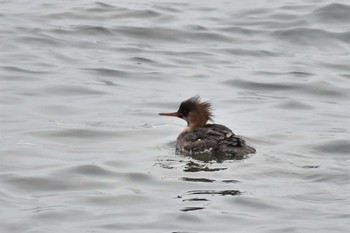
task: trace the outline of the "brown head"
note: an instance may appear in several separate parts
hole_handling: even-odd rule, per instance
[[[201,102],[200,98],[197,94],[196,96],[189,98],[189,99],[182,102],[177,112],[171,113],[159,113],[159,115],[167,116],[171,116],[178,117],[182,119],[186,120],[189,130],[190,130],[197,127],[204,126],[207,122],[208,120],[212,120],[211,104],[208,102]]]

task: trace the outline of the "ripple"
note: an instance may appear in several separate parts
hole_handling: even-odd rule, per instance
[[[122,14],[117,15],[113,15],[117,18],[131,18],[135,19],[140,18],[156,18],[164,15],[155,10],[145,9],[135,10],[137,9],[133,9],[131,10],[127,10],[127,11],[122,13]]]
[[[74,31],[81,34],[91,35],[92,34],[99,34],[101,36],[105,35],[109,36],[114,35],[113,31],[110,29],[106,27],[100,26],[92,26],[86,25],[88,26],[78,26],[74,28]]]
[[[214,180],[214,179],[202,178],[195,178],[187,177],[183,177],[180,179],[184,181],[195,182],[201,182],[208,183],[219,182],[219,181]],[[239,181],[235,180],[222,180],[221,182],[226,183],[239,183]]]
[[[314,109],[314,107],[310,105],[306,104],[296,100],[288,100],[276,106],[284,109],[288,109],[305,110],[310,110]]]
[[[327,96],[328,97],[332,97],[342,99],[346,99],[350,97],[350,95],[347,89],[343,87],[338,87],[333,85],[329,82],[325,81],[316,81],[307,83],[287,82],[265,82],[251,81],[240,79],[235,79],[222,82],[224,85],[228,85],[236,88],[237,87],[244,89],[253,90],[257,92],[261,92],[274,91],[278,92],[285,91],[297,93],[302,93],[306,95],[311,95],[323,97]]]
[[[42,91],[48,95],[71,96],[92,95],[99,95],[106,94],[106,92],[92,89],[83,86],[73,85],[57,85],[50,87],[45,87]]]
[[[267,34],[267,31],[264,30],[250,29],[243,27],[234,26],[230,26],[228,27],[224,27],[217,29],[220,31],[226,33],[232,33],[236,35],[239,34],[246,36],[258,36],[262,35]]]
[[[287,29],[276,30],[270,34],[273,36],[284,41],[287,41],[301,45],[305,45],[318,46],[316,45],[331,46],[335,44],[331,42],[337,41],[342,42],[348,44],[350,43],[350,32],[332,32],[322,29],[316,29],[301,27],[297,28]]]
[[[313,11],[310,15],[311,17],[315,17],[317,20],[327,24],[332,23],[338,24],[341,23],[349,22],[350,20],[350,6],[348,5],[343,4],[339,3],[332,3],[325,6],[319,8]]]
[[[38,137],[47,140],[55,141],[57,140],[65,143],[69,145],[77,143],[83,143],[86,145],[94,145],[100,143],[104,143],[109,140],[117,140],[115,139],[123,136],[120,133],[111,131],[92,129],[86,129],[75,128],[71,129],[66,129],[44,130],[31,131],[24,133],[31,136]]]
[[[50,36],[42,35],[37,35],[35,36],[25,36],[17,37],[16,39],[19,43],[34,45],[41,47],[46,46],[52,46],[57,47],[62,46],[64,45],[64,41]]]
[[[189,191],[188,194],[193,195],[220,195],[224,196],[228,195],[233,196],[241,195],[242,193],[241,191],[237,190],[224,190],[220,191],[214,190],[192,190],[194,191]]]
[[[330,141],[317,144],[313,145],[312,148],[324,154],[337,154],[348,155],[350,151],[350,141],[348,140],[332,140],[334,141]]]
[[[316,169],[320,167],[319,165],[304,165],[306,166],[302,166],[302,168],[311,169]]]
[[[204,198],[190,198],[188,199],[184,199],[183,202],[187,201],[192,202],[199,202],[206,201],[204,202],[209,201],[208,199]]]
[[[230,42],[233,40],[228,37],[224,35],[211,32],[207,32],[199,31],[195,32],[191,31],[185,31],[178,29],[173,28],[155,27],[138,27],[124,26],[116,29],[115,30],[120,33],[129,37],[138,38],[142,38],[147,40],[166,41],[178,42],[191,41],[195,40],[196,41],[213,41]]]
[[[288,90],[292,90],[299,86],[298,85],[294,83],[286,82],[282,83],[278,82],[272,83],[273,82],[265,83],[253,81],[249,81],[241,79],[236,79],[234,80],[224,81],[223,84],[242,88],[246,89],[262,91],[269,91],[274,90],[279,91]]]
[[[18,73],[22,73],[26,74],[30,73],[31,74],[48,74],[52,72],[38,70],[34,70],[12,66],[2,66],[2,70],[3,69],[7,71]]]
[[[186,212],[199,210],[206,209],[203,207],[186,207],[182,209],[181,210],[181,211]]]
[[[304,77],[315,76],[315,74],[308,72],[297,71],[283,72],[279,72],[261,71],[254,72],[259,75],[270,76],[285,76],[300,77]]]
[[[110,10],[114,11],[119,9],[121,9],[113,5],[102,2],[96,1],[98,2],[95,2],[96,7],[93,9],[98,9],[99,12],[101,9],[104,10]]]
[[[192,161],[189,161],[186,165],[186,166],[184,170],[186,172],[204,172],[202,171],[209,172],[213,172],[222,170],[226,170],[228,168],[211,168],[206,164],[199,164]]]
[[[54,176],[46,175],[45,177],[31,176],[12,175],[2,180],[9,188],[14,189],[26,192],[42,193],[43,192],[61,192],[79,190],[90,190],[92,186],[95,189],[102,189],[109,188],[113,185],[115,185],[115,182],[111,183],[104,181],[93,181],[87,180],[83,177],[66,177],[64,180],[63,175],[59,176],[55,175]]]
[[[87,113],[88,110],[86,109],[69,106],[61,104],[62,105],[47,105],[40,107],[40,110],[42,113],[54,115],[78,115],[82,114]]]
[[[85,68],[82,70],[84,70],[98,74],[109,77],[126,77],[130,75],[128,72],[120,70],[104,68]]]
[[[265,50],[258,50],[240,49],[226,49],[222,52],[225,52],[231,54],[242,56],[262,57],[280,57],[281,55],[281,54]]]
[[[64,173],[71,173],[72,175],[77,174],[85,175],[90,176],[112,176],[116,175],[115,173],[104,168],[98,165],[94,165],[86,164],[88,165],[83,165],[75,166],[66,170],[62,172]]]
[[[134,57],[130,59],[130,60],[142,63],[154,63],[157,61],[148,58],[142,57]]]
[[[126,208],[131,205],[139,204],[143,204],[149,202],[150,200],[148,197],[137,194],[131,193],[119,194],[107,192],[98,192],[100,193],[94,195],[92,194],[88,195],[84,195],[83,198],[79,196],[73,201],[75,202],[79,202],[83,204],[84,206],[88,205],[93,206],[98,208],[102,206],[108,207],[119,208],[123,206]]]
[[[215,180],[204,178],[196,178],[182,177],[181,179],[184,181],[197,182],[201,182],[210,183],[215,182]]]
[[[100,2],[95,2],[95,4],[88,4],[85,6],[75,7],[62,12],[45,14],[41,17],[49,19],[63,19],[79,20],[86,19],[90,20],[92,16],[96,19],[111,19],[133,17],[152,17],[157,16],[157,11],[145,9],[130,9],[126,7],[120,7]]]
[[[303,85],[301,89],[299,90],[305,93],[314,95],[319,96],[326,96],[336,98],[341,98],[346,99],[350,97],[350,94],[346,88],[342,87],[338,87],[331,84],[330,82],[326,81],[314,81],[316,82],[311,82],[306,85]]]

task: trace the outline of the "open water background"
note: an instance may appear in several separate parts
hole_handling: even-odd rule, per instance
[[[158,1],[47,1],[2,1],[0,8],[0,232],[8,233],[87,232],[176,232],[180,233],[229,232],[349,232],[350,206],[350,131],[350,1],[307,0],[287,1],[188,1],[180,0]],[[240,161],[202,161],[174,154],[173,143],[185,124],[180,119],[161,117],[156,113],[176,111],[181,101],[199,93],[204,100],[211,100],[215,109],[215,121],[231,128],[257,149],[257,154]]]

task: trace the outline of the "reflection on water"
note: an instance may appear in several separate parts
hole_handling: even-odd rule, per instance
[[[349,37],[350,4],[346,0],[325,1],[203,1],[199,3],[181,0],[159,1],[55,1],[39,0],[26,5],[19,1],[1,1],[0,84],[0,232],[12,233],[27,232],[163,232],[255,232],[349,232],[349,208],[350,94]],[[246,138],[258,151],[256,155],[238,159],[224,160],[206,155],[191,157],[175,154],[174,141],[185,125],[176,119],[162,119],[156,114],[166,109],[177,109],[179,102],[196,94],[214,103],[216,123],[225,125]]]
[[[203,195],[203,194],[216,195],[224,195],[222,196],[229,195],[233,196],[237,195],[240,195],[241,193],[240,191],[236,190],[225,190],[221,191],[207,190],[196,190],[192,191],[187,192],[192,195],[198,194]]]
[[[186,207],[182,209],[181,210],[181,211],[186,212],[190,211],[201,210],[205,208],[203,207]]]
[[[206,182],[211,183],[215,181],[215,180],[203,178],[197,178],[183,177],[182,179],[183,181],[198,182]]]
[[[201,171],[209,172],[213,172],[228,169],[226,168],[212,168],[208,167],[211,165],[207,164],[200,164],[193,161],[190,161],[186,163],[186,166],[184,170],[186,172],[203,172]]]
[[[237,190],[192,190],[190,191],[189,191],[185,194],[177,197],[183,200],[182,201],[182,202],[189,203],[194,203],[198,205],[204,204],[203,205],[205,206],[195,206],[197,207],[189,206],[191,207],[186,206],[180,210],[186,212],[188,211],[192,211],[205,209],[208,204],[208,201],[210,204],[211,198],[209,198],[215,196],[213,195],[226,196],[235,196],[240,195],[243,193],[241,191]],[[208,195],[210,197],[208,198],[203,198]],[[190,199],[186,197],[191,196]],[[197,197],[191,197],[195,195]]]
[[[210,201],[208,199],[202,198],[188,198],[190,199],[185,199],[182,201],[187,201],[191,202],[194,201],[192,202],[200,201],[198,202],[205,201]]]

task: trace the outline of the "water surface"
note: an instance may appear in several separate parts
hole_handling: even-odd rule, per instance
[[[350,5],[348,1],[314,1],[310,0],[286,1],[219,1],[191,2],[179,0],[163,1],[56,1],[39,0],[29,4],[25,1],[2,1],[0,15],[1,54],[0,59],[0,231],[8,233],[27,232],[179,232],[183,233],[224,232],[348,232],[350,213],[349,183],[350,121]],[[257,154],[242,160],[218,161],[205,161],[174,154],[174,141],[185,125],[180,119],[160,117],[157,113],[177,110],[179,102],[199,93],[204,100],[211,100],[215,109],[215,122],[229,126],[257,149]]]

